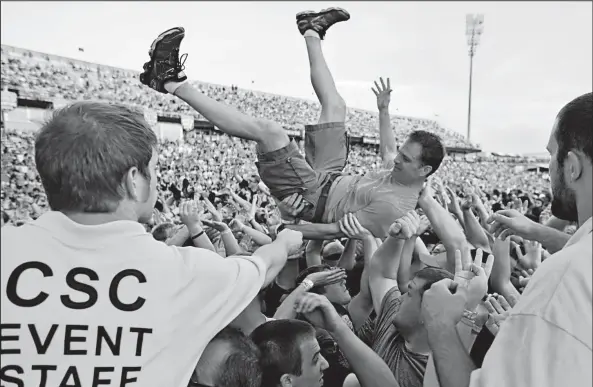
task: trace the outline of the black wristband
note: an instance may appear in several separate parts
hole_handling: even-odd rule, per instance
[[[204,229],[203,231],[191,237],[191,240],[194,240],[198,238],[204,234],[205,233]]]
[[[283,230],[284,230],[286,225],[283,222],[276,230],[276,234],[278,234]]]

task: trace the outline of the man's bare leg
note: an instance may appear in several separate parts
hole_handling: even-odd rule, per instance
[[[173,94],[184,101],[208,120],[223,132],[229,135],[249,140],[256,141],[260,152],[265,153],[281,149],[289,144],[290,139],[283,127],[279,124],[268,120],[255,118],[246,115],[229,106],[208,97],[185,81],[180,83],[172,82],[166,83],[164,86],[169,93]]]
[[[297,23],[299,30],[305,39],[310,66],[310,72],[311,82],[318,99],[322,107],[322,111],[319,120],[319,124],[334,122],[344,122],[346,115],[346,105],[343,99],[338,92],[333,78],[325,60],[321,46],[321,40],[324,38],[327,31],[333,24],[347,20],[351,17],[345,10],[338,8],[330,8],[319,12],[302,12],[297,15]]]
[[[317,32],[309,30],[304,34],[310,65],[310,77],[313,88],[322,108],[318,123],[340,122],[344,122],[346,117],[346,103],[338,92],[335,83],[328,66],[325,60],[321,46],[321,40]]]
[[[187,81],[187,77],[183,71],[186,55],[179,55],[180,45],[185,35],[184,27],[174,27],[160,34],[153,42],[149,50],[150,60],[143,65],[144,72],[140,74],[140,82],[145,85],[161,93],[168,93],[176,95],[187,103],[226,134],[257,142],[261,153],[271,152],[282,148],[290,144],[290,139],[280,124],[266,120],[258,119],[247,116],[232,108],[209,98],[191,86]]]
[[[317,124],[304,126],[306,130],[305,141],[305,157],[310,166],[317,171],[332,172],[332,173],[341,172],[346,164],[348,152],[348,141],[345,128],[345,124],[347,108],[345,102],[338,92],[334,81],[323,54],[321,42],[329,28],[336,23],[348,20],[350,16],[347,11],[339,8],[331,8],[316,12],[302,12],[297,15],[297,24],[299,31],[304,37],[306,44],[310,66],[311,83],[321,105],[321,113]]]

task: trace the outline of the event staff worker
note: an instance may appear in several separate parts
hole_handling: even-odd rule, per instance
[[[41,128],[35,143],[35,160],[51,209],[36,220],[19,227],[7,226],[2,228],[1,243],[1,385],[32,386],[91,386],[102,385],[161,387],[185,387],[206,345],[248,305],[261,289],[274,279],[285,264],[288,255],[302,244],[300,232],[285,230],[272,243],[258,249],[252,256],[222,257],[211,251],[193,247],[172,247],[154,239],[142,226],[151,218],[157,195],[157,137],[140,114],[122,106],[91,102],[77,102],[60,110]],[[197,223],[190,231],[194,241],[206,236]]]

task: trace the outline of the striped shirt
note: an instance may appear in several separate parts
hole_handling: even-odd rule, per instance
[[[422,387],[428,359],[428,355],[418,354],[407,349],[404,338],[393,324],[394,317],[399,310],[402,301],[401,296],[397,287],[393,287],[384,297],[382,302],[381,311],[376,320],[375,329],[372,340],[372,348],[383,360],[389,367],[393,373],[400,387]]]

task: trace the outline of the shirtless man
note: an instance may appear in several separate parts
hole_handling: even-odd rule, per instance
[[[394,139],[392,146],[383,152],[384,165],[391,165],[392,169],[379,172],[370,172],[363,176],[342,174],[346,162],[348,149],[345,127],[346,104],[338,92],[323,55],[321,41],[330,27],[336,23],[348,20],[350,16],[346,11],[338,8],[331,8],[320,12],[300,12],[296,17],[299,32],[304,36],[310,64],[311,82],[322,107],[320,118],[316,125],[306,125],[305,152],[304,157],[280,124],[263,119],[249,117],[226,105],[211,99],[189,84],[179,57],[179,48],[185,32],[181,27],[173,28],[161,34],[153,43],[149,52],[150,61],[144,64],[144,72],[139,76],[142,83],[161,93],[171,93],[184,101],[226,134],[257,142],[258,158],[257,166],[262,180],[276,199],[282,200],[294,194],[301,195],[309,205],[299,216],[312,224],[290,224],[285,227],[303,232],[303,239],[333,239],[345,236],[339,222],[347,213],[354,213],[360,224],[378,237],[384,238],[392,222],[416,207],[418,196],[426,178],[437,170],[446,152],[438,136],[424,131],[413,132],[397,152]],[[389,113],[381,115],[380,126],[390,131]]]

